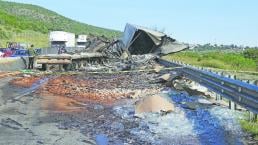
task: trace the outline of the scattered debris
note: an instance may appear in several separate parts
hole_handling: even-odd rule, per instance
[[[11,76],[15,76],[21,73],[19,72],[1,72],[0,70],[0,79],[3,78],[10,77]]]
[[[171,79],[171,75],[172,74],[168,73],[166,74],[165,74],[159,77],[160,80],[168,82],[166,81],[173,81]]]
[[[139,26],[127,24],[125,30],[121,39],[108,40],[106,37],[102,36],[94,37],[96,36],[89,36],[88,44],[86,49],[74,52],[67,52],[67,54],[51,55],[41,56],[38,57],[38,63],[46,65],[46,66],[60,64],[61,65],[65,65],[65,70],[89,70],[89,68],[95,67],[95,70],[104,67],[101,71],[111,70],[115,71],[140,69],[146,69],[149,67],[154,67],[153,63],[156,58],[161,56],[161,55],[178,52],[189,48],[189,46],[185,44],[177,42],[175,39],[171,38],[165,34],[160,32],[149,29]],[[61,56],[64,57],[63,55],[71,59],[67,59],[57,58]],[[160,68],[155,67],[155,71],[160,71]],[[46,67],[47,70],[51,67]]]
[[[32,87],[33,84],[42,79],[42,77],[36,76],[30,76],[29,74],[29,76],[18,78],[11,81],[10,83],[15,86],[19,87],[23,87],[27,88]]]
[[[154,93],[158,91],[158,88],[155,92],[150,90],[155,88],[156,84],[147,84],[141,79],[149,77],[140,73],[138,74],[112,74],[100,75],[96,74],[81,76],[62,76],[52,79],[43,87],[41,91],[40,91],[42,95],[51,93],[51,94],[59,96],[63,96],[68,97],[80,102],[86,103],[88,102],[100,104],[109,105],[113,104],[119,100],[129,98],[133,95],[135,90],[140,90],[140,89],[144,92],[150,92]],[[134,77],[131,76],[134,75]]]
[[[116,100],[126,98],[130,95],[130,92],[121,92],[111,89],[115,89],[116,88],[112,85],[116,85],[116,80],[111,81],[109,82],[111,86],[107,86],[104,82],[106,80],[85,80],[79,79],[75,77],[62,76],[49,81],[49,82],[44,89],[53,94],[63,96],[71,97],[77,100],[84,102],[91,101],[91,102],[100,103],[111,104],[115,102]],[[117,78],[117,81],[119,81],[119,78]],[[103,89],[98,89],[101,88]]]
[[[63,144],[67,141],[66,137],[75,135],[71,131],[77,131],[87,139],[81,138],[73,139],[82,144],[173,144],[211,144],[215,141],[215,144],[228,144],[226,142],[231,139],[233,143],[238,143],[241,138],[241,130],[236,121],[234,114],[225,108],[217,107],[211,102],[199,96],[190,96],[185,92],[177,92],[169,89],[165,89],[165,85],[160,83],[153,83],[160,75],[154,72],[129,72],[127,73],[81,73],[70,75],[59,75],[57,74],[49,79],[45,84],[41,86],[39,91],[28,97],[35,99],[31,103],[25,99],[25,104],[14,102],[9,105],[17,103],[21,109],[20,112],[26,113],[26,115],[18,113],[16,118],[32,118],[32,124],[18,121],[26,128],[30,128],[32,125],[33,135],[32,139],[34,144],[45,144],[50,143]],[[50,132],[48,138],[54,138],[50,141],[43,138],[45,129],[38,127],[45,124],[46,130]],[[190,109],[186,109],[185,105],[192,102],[199,105],[198,108]],[[55,135],[60,132],[67,132],[67,135]],[[20,127],[12,123],[10,126],[18,128]],[[23,131],[23,129],[10,129],[14,131]],[[47,128],[51,124],[55,125],[51,129]],[[31,110],[31,105],[37,108]],[[165,97],[163,94],[156,95],[154,94],[165,93]],[[226,133],[228,136],[221,136]],[[41,113],[46,114],[41,117]],[[30,114],[40,114],[34,116]],[[31,77],[26,77],[27,80]],[[30,113],[33,110],[36,112]],[[135,104],[138,99],[139,101]]]
[[[194,89],[192,89],[184,85],[183,88],[183,90],[187,92],[190,96],[205,96],[205,93]],[[178,84],[177,88],[179,86]]]
[[[33,74],[23,75],[23,78],[16,78],[6,85],[11,85],[14,87],[25,87],[24,91],[9,98],[14,101],[6,105],[15,105],[22,109],[13,114],[17,118],[23,118],[22,122],[18,122],[10,118],[2,118],[0,125],[6,127],[10,128],[14,131],[21,131],[24,125],[24,130],[32,136],[28,140],[34,140],[36,144],[64,144],[76,141],[80,144],[95,144],[94,139],[98,145],[117,144],[229,144],[241,144],[241,140],[242,132],[236,119],[241,115],[216,105],[203,97],[208,90],[200,87],[196,84],[185,79],[181,76],[173,71],[163,71],[163,67],[156,63],[156,59],[163,55],[180,51],[188,48],[186,44],[179,43],[174,39],[162,33],[138,26],[127,24],[125,29],[123,38],[116,40],[109,40],[104,37],[89,37],[88,45],[85,50],[60,55],[68,56],[69,60],[64,67],[67,70],[80,70],[81,72],[77,74],[59,74],[51,75],[49,79],[42,76],[37,76]],[[50,56],[56,59],[53,63],[49,58],[42,58],[54,64],[61,59]],[[25,95],[29,99],[22,99],[23,103],[16,101]],[[174,91],[165,87],[173,88],[180,92]],[[0,91],[0,99],[2,98],[1,89]],[[47,138],[52,138],[52,143]],[[3,134],[8,133],[5,129]],[[148,72],[143,72],[147,70],[153,70]],[[59,136],[59,132],[64,133]],[[44,137],[49,134],[52,136]],[[31,122],[25,122],[30,119]],[[77,136],[75,139],[73,135]]]
[[[111,130],[115,132],[120,132],[124,131],[124,125],[122,123],[118,122],[113,122],[111,125]]]
[[[207,104],[196,102],[182,102],[183,106],[181,106],[187,109],[190,109],[195,110],[199,108],[206,108],[211,107],[211,104]]]
[[[242,144],[241,138],[243,134],[242,133],[241,128],[236,118],[242,117],[240,112],[236,112],[220,106],[213,106],[206,108],[200,108],[193,110],[183,108],[183,102],[198,102],[209,103],[199,99],[202,97],[196,97],[190,96],[186,93],[181,93],[167,88],[163,92],[168,94],[171,99],[176,103],[174,111],[166,115],[161,115],[158,113],[144,113],[142,119],[139,119],[139,125],[129,130],[131,134],[137,136],[142,139],[145,143],[154,144]],[[130,120],[135,116],[130,115],[132,110],[131,107],[135,105],[132,104],[127,104],[116,108],[116,111],[123,119]]]
[[[159,73],[164,67],[165,66],[155,65],[154,64],[154,69],[156,73]]]

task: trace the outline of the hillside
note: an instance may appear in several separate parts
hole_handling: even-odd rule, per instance
[[[110,38],[118,36],[121,33],[118,31],[111,30],[89,25],[75,21],[60,15],[54,12],[38,6],[27,4],[23,4],[11,2],[2,1],[0,0],[0,47],[5,47],[7,41],[13,41],[30,43],[34,43],[38,47],[48,47],[48,33],[53,30],[61,30],[71,32],[78,34],[83,34],[104,35]]]

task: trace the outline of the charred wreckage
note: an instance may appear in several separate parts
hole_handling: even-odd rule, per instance
[[[95,65],[99,65],[93,70],[99,69],[103,70],[105,68],[120,70],[132,69],[138,65],[144,65],[147,63],[149,63],[156,58],[164,55],[181,51],[190,48],[187,44],[180,43],[163,33],[139,26],[127,24],[124,31],[122,38],[115,40],[111,41],[104,37],[92,37],[88,38],[88,44],[84,50],[73,52],[68,52],[64,54],[52,54],[42,55],[37,57],[37,64],[42,64],[43,68],[49,70],[51,65],[56,65],[65,66],[58,68],[69,70],[83,70],[92,68]]]

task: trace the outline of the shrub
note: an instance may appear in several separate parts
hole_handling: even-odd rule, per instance
[[[243,54],[245,58],[247,58],[252,59],[257,61],[258,59],[258,49],[249,49],[245,51],[244,50]]]
[[[199,65],[199,66],[216,68],[225,69],[249,71],[253,71],[258,70],[258,65],[257,61],[254,60],[246,57],[243,54],[239,53],[225,53],[216,51],[210,52],[201,52],[203,53],[198,52],[194,52],[186,51],[187,52],[182,52],[174,54],[170,54],[164,58],[177,60],[194,65]],[[252,53],[250,54],[252,54],[256,56],[256,54]]]
[[[258,140],[258,122],[257,121],[255,122],[250,122],[246,120],[241,120],[240,123],[244,131],[248,132],[248,133],[252,134],[252,137],[253,135],[255,139]]]

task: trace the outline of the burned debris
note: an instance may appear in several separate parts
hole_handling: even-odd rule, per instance
[[[125,28],[124,34],[122,40],[122,41],[125,46],[125,50],[129,50],[127,51],[132,55],[137,55],[150,54],[150,53],[158,55],[164,55],[166,54],[178,52],[183,50],[189,48],[188,46],[182,43],[177,42],[175,39],[171,38],[165,34],[160,32],[139,26],[128,24],[127,24]]]
[[[186,49],[189,48],[188,45],[179,42],[163,33],[146,28],[143,27],[130,24],[127,24],[124,31],[123,35],[120,39],[111,41],[109,41],[104,37],[98,37],[91,40],[90,41],[90,46],[86,48],[87,53],[88,52],[98,52],[103,53],[109,57],[112,58],[127,58],[132,55],[143,55],[147,54],[162,55],[166,55],[166,54],[178,52]]]
[[[139,68],[143,66],[146,66],[146,62],[150,62],[158,57],[166,54],[178,52],[189,48],[188,45],[179,42],[163,33],[146,28],[139,26],[127,24],[124,31],[123,35],[120,39],[110,40],[103,36],[92,36],[88,38],[88,44],[85,49],[79,51],[73,52],[67,51],[67,54],[63,54],[59,56],[61,60],[63,56],[64,57],[71,57],[69,65],[71,67],[66,67],[66,68],[78,70],[89,70],[92,66],[100,68],[103,67],[108,68],[109,65],[112,69],[123,70],[132,69],[136,67]],[[42,57],[38,57],[38,62],[41,64],[59,64],[63,65],[68,63],[62,63],[57,60],[50,61],[50,59],[56,57],[49,55],[44,57],[48,59],[44,61]],[[119,67],[123,65],[123,68]]]

